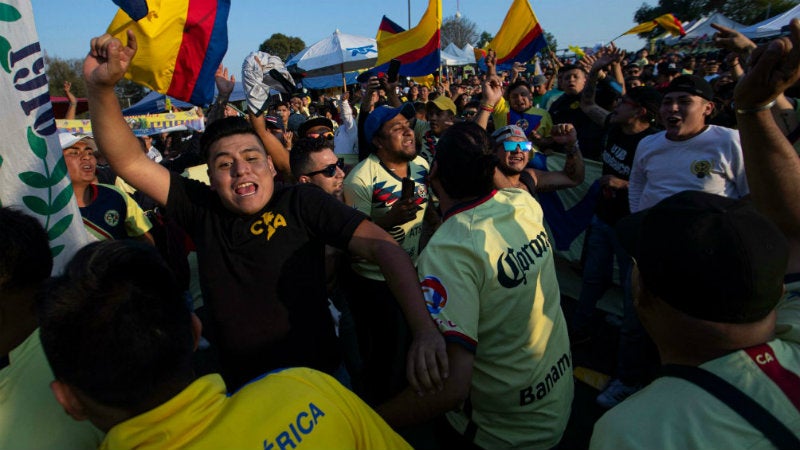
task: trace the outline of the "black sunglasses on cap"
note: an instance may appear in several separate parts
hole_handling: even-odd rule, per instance
[[[337,172],[337,168],[344,169],[344,161],[338,161],[337,163],[328,165],[323,169],[307,173],[306,176],[311,177],[315,175],[320,174],[327,178],[333,177]]]

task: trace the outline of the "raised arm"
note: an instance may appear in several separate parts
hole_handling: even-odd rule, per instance
[[[220,64],[215,73],[215,81],[218,93],[214,101],[210,107],[207,116],[209,125],[214,121],[225,117],[225,110],[235,85],[235,76],[231,73],[230,75],[227,68]]]
[[[75,119],[76,115],[77,107],[77,99],[71,91],[71,82],[65,81],[63,85],[63,89],[66,96],[68,100],[68,108],[65,114],[65,119],[70,120]]]
[[[248,116],[251,124],[261,140],[277,171],[287,177],[291,177],[291,172],[289,160],[289,152],[280,141],[280,140],[267,130],[263,114],[256,115],[248,110]]]
[[[790,35],[773,40],[766,46],[754,50],[751,56],[751,67],[743,76],[735,88],[734,99],[745,162],[747,179],[754,204],[780,227],[790,242],[790,257],[788,273],[800,273],[800,160],[790,142],[783,136],[770,110],[775,99],[800,78],[800,20],[794,18],[790,24]]]
[[[585,170],[584,161],[577,142],[577,134],[573,124],[558,124],[554,126],[551,134],[556,144],[562,145],[565,150],[566,156],[564,168],[560,171],[555,172],[532,169],[526,169],[532,176],[536,183],[536,188],[537,192],[546,192],[573,187],[577,186],[583,182],[585,175]]]
[[[419,393],[426,392],[432,393],[442,389],[449,374],[449,367],[445,343],[442,335],[428,312],[422,293],[417,273],[409,256],[390,235],[372,222],[365,220],[357,228],[348,247],[349,252],[375,263],[379,266],[391,291],[395,296],[412,332],[413,340],[407,358],[407,378],[414,391]]]
[[[123,76],[136,52],[137,44],[133,32],[127,31],[127,46],[107,33],[91,40],[89,53],[84,61],[83,72],[87,87],[87,94],[94,137],[99,148],[116,174],[123,178],[127,183],[152,198],[161,205],[166,205],[170,181],[170,175],[166,168],[150,160],[142,150],[138,141],[124,119],[117,99],[114,92],[114,86]]]
[[[590,66],[588,71],[589,73],[586,86],[582,92],[581,101],[581,108],[593,121],[599,125],[604,126],[606,119],[610,112],[596,104],[595,100],[597,84],[600,77],[606,75],[601,71],[614,60],[614,56],[604,53],[597,57],[589,55],[584,58]]]

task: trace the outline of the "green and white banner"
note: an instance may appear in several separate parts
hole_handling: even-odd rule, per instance
[[[67,172],[59,142],[53,109],[50,100],[43,52],[39,43],[30,2],[26,0],[2,0],[0,4],[0,105],[0,123],[4,124],[0,130],[0,202],[1,206],[18,208],[39,219],[48,232],[51,250],[55,257],[54,272],[58,273],[75,251],[88,242]]]

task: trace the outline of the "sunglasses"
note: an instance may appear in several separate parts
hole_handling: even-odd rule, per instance
[[[329,178],[335,176],[337,172],[337,168],[344,170],[344,161],[338,161],[337,163],[328,165],[323,169],[307,173],[306,176],[311,177],[318,174],[322,174],[324,177]]]
[[[470,111],[465,111],[463,112],[463,116],[467,117],[471,117],[476,115],[477,113],[477,111],[476,111],[468,110]]]
[[[531,151],[533,147],[531,142],[527,141],[522,142],[504,141],[503,144],[505,152],[511,152],[515,151],[519,148],[520,151],[525,152]]]
[[[333,139],[334,137],[334,133],[330,131],[329,132],[319,133],[308,133],[307,132],[306,137],[315,139],[318,138]]]

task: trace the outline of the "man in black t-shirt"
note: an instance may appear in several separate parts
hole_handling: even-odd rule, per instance
[[[581,67],[573,65],[567,65],[562,68],[559,75],[559,88],[565,92],[550,106],[549,111],[553,124],[571,123],[575,127],[583,156],[587,159],[598,160],[601,151],[600,140],[603,134],[603,127],[591,119],[581,108],[581,99],[587,83],[587,75]],[[593,95],[596,88],[596,84],[590,87]]]
[[[602,147],[601,159],[603,163],[600,198],[585,241],[582,287],[573,319],[570,325],[573,345],[585,340],[591,335],[591,322],[597,302],[611,284],[616,255],[621,281],[625,291],[623,306],[623,324],[621,332],[617,377],[598,398],[598,403],[605,407],[611,407],[640,388],[646,376],[647,362],[647,338],[633,310],[629,286],[630,258],[622,247],[613,228],[618,220],[630,214],[628,202],[628,183],[636,149],[640,140],[658,131],[654,126],[661,101],[661,93],[650,87],[633,88],[621,98],[611,113],[601,108],[594,101],[594,86],[598,72],[608,61],[602,57],[591,67],[588,85],[582,97],[581,106],[584,112],[598,124],[603,124],[606,131],[601,141]]]
[[[243,118],[223,118],[211,124],[203,135],[200,149],[208,165],[210,187],[172,174],[146,157],[122,116],[113,89],[136,53],[136,39],[129,32],[127,46],[109,35],[93,38],[84,68],[95,136],[113,169],[130,184],[167,208],[168,212],[190,234],[197,248],[202,288],[220,344],[223,374],[231,389],[271,369],[295,365],[309,366],[333,373],[340,364],[330,315],[325,311],[324,244],[330,244],[377,263],[382,268],[415,336],[409,355],[409,382],[419,390],[439,389],[448,369],[444,341],[426,310],[416,273],[408,256],[385,231],[315,186],[277,187],[274,182],[275,169],[257,133]]]

